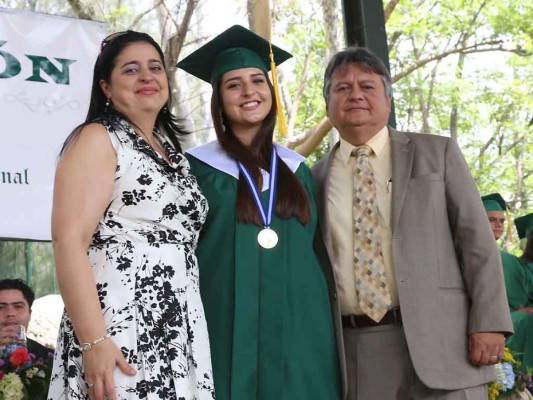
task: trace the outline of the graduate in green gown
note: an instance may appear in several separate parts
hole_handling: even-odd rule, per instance
[[[525,266],[517,257],[504,251],[500,250],[507,294],[513,325],[514,333],[511,337],[507,339],[506,344],[513,352],[518,361],[520,361],[524,370],[528,366],[533,368],[533,305],[531,296],[533,292],[533,282],[528,274]],[[505,226],[506,219],[507,204],[500,194],[496,193],[481,197],[482,198],[493,232],[496,241],[503,235]],[[520,237],[521,230],[518,231]]]
[[[524,272],[515,276],[517,298],[515,311],[512,313],[513,325],[516,333],[509,340],[509,346],[522,354],[518,357],[524,368],[528,366],[533,368],[533,213],[515,219],[515,224],[520,239],[526,240],[525,248],[520,260],[524,265]]]
[[[218,140],[190,150],[187,155],[192,169],[209,204],[209,212],[200,236],[197,251],[200,273],[200,288],[208,326],[217,400],[335,400],[341,397],[339,362],[325,274],[313,248],[317,226],[317,215],[311,174],[302,156],[272,142],[278,111],[275,90],[267,75],[272,66],[269,60],[269,42],[241,26],[233,26],[178,63],[179,67],[213,85],[211,108],[213,121]],[[272,45],[274,63],[279,64],[292,55]]]

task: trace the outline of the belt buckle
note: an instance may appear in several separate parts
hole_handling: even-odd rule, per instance
[[[401,322],[401,318],[400,309],[399,307],[395,307],[388,311],[392,313],[392,315],[393,324],[400,324]]]

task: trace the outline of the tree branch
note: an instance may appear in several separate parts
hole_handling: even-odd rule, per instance
[[[143,12],[137,15],[130,26],[130,29],[134,28],[140,21],[144,16],[148,14],[155,9],[164,3],[164,2],[165,1],[161,0],[160,1],[150,8]]]
[[[81,3],[81,1],[79,0],[68,0],[68,2],[77,18],[88,20],[93,20],[95,19],[94,10],[89,6],[84,7]]]
[[[189,27],[193,12],[198,4],[200,0],[188,0],[185,12],[183,17],[181,21],[181,24],[177,25],[178,29],[175,35],[169,38],[168,43],[166,54],[167,61],[167,65],[175,65],[182,49],[186,34]],[[171,70],[175,70],[175,66],[168,69]]]
[[[461,53],[467,54],[498,51],[515,53],[521,56],[528,56],[523,50],[518,48],[512,49],[507,49],[502,46],[502,40],[493,40],[474,44],[470,46],[456,48],[437,54],[428,57],[417,61],[392,78],[392,82],[394,83],[409,75],[411,73],[429,63],[435,61],[440,60],[450,55]],[[491,47],[483,47],[485,46],[493,46]]]
[[[384,11],[385,23],[387,22],[395,8],[398,4],[401,1],[399,0],[391,0],[386,6]]]
[[[168,7],[166,3],[167,2],[163,0],[161,3],[161,4],[164,8],[166,12],[166,17],[171,20],[176,30],[180,29],[179,28],[179,24],[175,18],[173,18],[171,10]]]
[[[307,157],[314,152],[328,132],[332,129],[333,126],[327,117],[324,117],[318,125],[307,132],[305,138],[300,145],[294,147],[293,149],[297,152],[305,157]]]

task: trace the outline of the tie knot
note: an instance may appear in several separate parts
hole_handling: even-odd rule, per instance
[[[355,147],[352,151],[352,154],[357,158],[361,157],[362,156],[367,156],[368,158],[372,152],[372,150],[370,146],[366,145],[362,145],[362,146]]]

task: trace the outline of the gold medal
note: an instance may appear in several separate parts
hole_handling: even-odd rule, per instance
[[[259,233],[257,237],[257,240],[260,246],[266,249],[270,249],[276,246],[278,242],[278,237],[277,233],[273,230],[269,228],[263,228]]]
[[[237,163],[240,171],[247,183],[251,191],[258,210],[264,227],[257,235],[257,240],[260,246],[265,249],[270,249],[276,246],[278,242],[278,236],[275,231],[270,228],[276,202],[276,188],[278,169],[278,164],[277,153],[274,146],[271,152],[271,158],[269,182],[269,186],[268,207],[266,213],[262,203],[261,193],[255,182],[247,168],[240,162]]]

